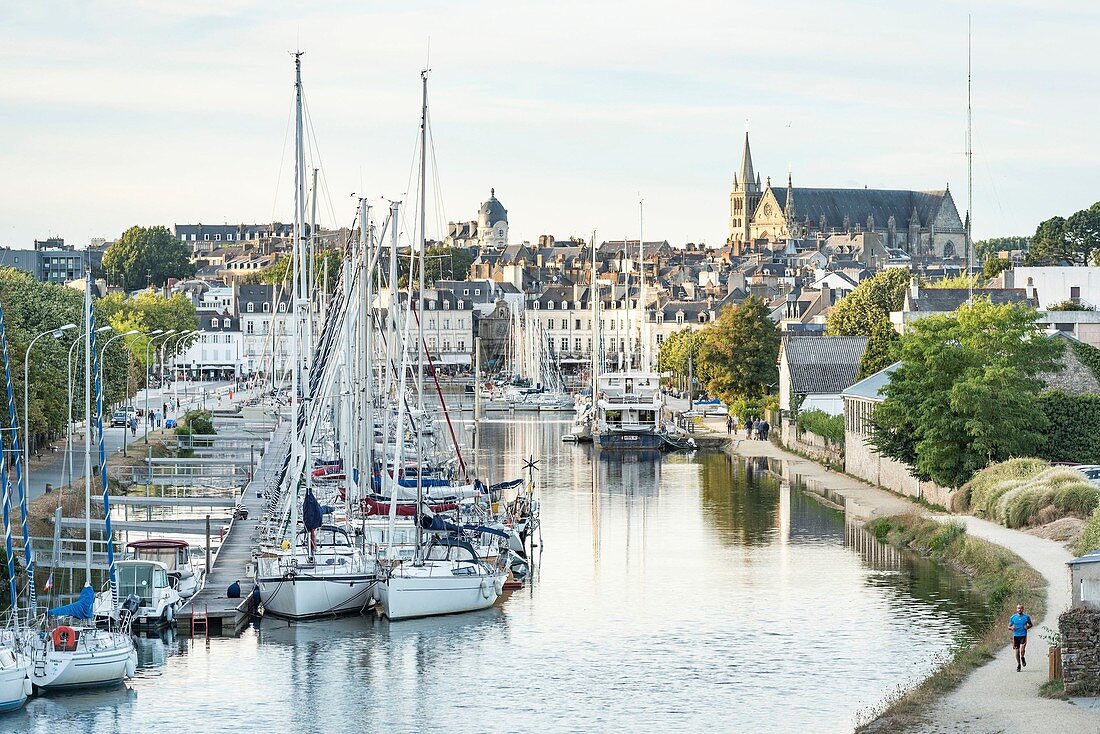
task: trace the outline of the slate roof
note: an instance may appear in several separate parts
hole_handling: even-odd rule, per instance
[[[783,337],[781,347],[785,356],[784,361],[790,374],[792,392],[804,394],[839,394],[854,383],[858,372],[860,359],[867,346],[868,336],[811,336],[789,335]]]
[[[891,214],[895,219],[895,225],[898,230],[906,229],[915,208],[921,226],[927,226],[950,196],[949,191],[918,191],[858,188],[853,189],[805,188],[793,187],[794,219],[802,222],[808,217],[819,227],[823,217],[827,228],[840,227],[847,216],[851,225],[865,226],[868,217],[873,215],[876,229],[885,229]],[[786,208],[787,192],[786,187],[773,187],[772,191],[781,209]]]
[[[927,288],[920,288],[917,298],[907,297],[910,312],[939,313],[949,313],[954,311],[969,299],[969,289]],[[1030,302],[1026,290],[1022,288],[1006,289],[974,288],[973,293],[975,297],[987,297],[993,305],[999,305]]]
[[[901,365],[900,360],[883,369],[859,381],[842,391],[842,396],[860,398],[880,402],[885,398],[882,392],[889,382],[891,374]]]

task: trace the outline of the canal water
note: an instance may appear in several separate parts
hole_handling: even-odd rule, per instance
[[[476,462],[492,481],[520,476],[525,457],[539,457],[543,527],[535,580],[494,609],[468,615],[393,623],[366,618],[296,624],[264,619],[239,637],[196,641],[172,633],[141,639],[138,677],[122,689],[36,698],[22,712],[0,716],[0,730],[31,732],[271,731],[320,732],[640,731],[845,732],[890,694],[925,675],[955,645],[968,639],[988,616],[959,576],[884,546],[799,488],[780,481],[765,468],[718,452],[651,457],[597,456],[591,447],[560,443],[569,425],[534,416],[482,424]]]

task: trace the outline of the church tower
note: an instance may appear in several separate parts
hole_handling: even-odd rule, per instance
[[[751,246],[750,226],[753,214],[761,196],[761,190],[759,181],[753,169],[748,133],[746,130],[740,174],[735,174],[730,197],[729,238],[728,242],[733,248],[733,255],[738,256]]]

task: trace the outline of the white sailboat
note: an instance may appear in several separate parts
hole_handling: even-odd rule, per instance
[[[399,563],[388,570],[376,593],[385,615],[390,620],[442,615],[485,609],[495,603],[502,593],[506,574],[482,560],[469,542],[455,538],[438,537],[424,547],[421,530],[418,525],[416,548],[412,560]],[[425,273],[425,238],[427,130],[427,69],[422,74],[422,94],[419,233],[419,312],[423,312]],[[400,476],[397,469],[403,467],[405,407],[402,399],[399,403],[397,427],[397,454],[392,477],[383,471],[383,487],[389,485],[390,507],[389,543],[393,541]],[[408,370],[410,315],[413,305],[410,299],[407,310],[398,395],[403,395]],[[420,412],[423,416],[423,325],[418,321],[416,342],[417,374]],[[422,474],[417,471],[417,517],[431,516],[421,514],[424,501]],[[418,421],[416,448],[419,466],[423,466],[423,442],[419,427],[424,421]]]
[[[92,477],[91,432],[93,416],[91,404],[94,395],[97,405],[95,414],[100,451],[99,462],[103,492],[105,536],[107,541],[108,571],[114,609],[118,610],[117,582],[110,525],[110,515],[103,440],[103,400],[95,341],[95,324],[91,301],[91,276],[89,271],[85,285],[85,426],[85,540],[86,544],[85,583],[77,602],[47,610],[47,621],[54,619],[55,623],[46,627],[42,635],[35,632],[24,637],[30,642],[31,681],[37,690],[51,691],[116,685],[136,672],[137,655],[129,629],[133,598],[128,599],[117,621],[109,620],[107,628],[98,628],[94,619],[94,592],[91,581],[91,499]],[[93,393],[92,374],[96,375]]]
[[[256,559],[257,584],[265,614],[298,620],[361,612],[373,604],[373,588],[377,582],[376,564],[354,544],[346,528],[323,524],[322,509],[312,490],[312,435],[321,416],[316,397],[322,393],[322,384],[329,384],[331,372],[326,372],[327,364],[313,365],[309,363],[312,323],[309,301],[308,254],[304,232],[305,215],[303,121],[301,72],[301,52],[295,55],[295,196],[293,266],[293,317],[289,335],[291,376],[291,419],[294,423],[289,466],[286,476],[284,533],[281,547],[266,550]],[[330,327],[349,317],[353,299],[345,298],[330,307],[341,314],[328,319],[326,326]],[[305,521],[301,530],[298,521],[300,500]],[[299,488],[305,483],[305,499],[300,499]],[[321,370],[320,377],[312,375],[312,366]],[[304,382],[302,374],[310,374],[313,378]]]

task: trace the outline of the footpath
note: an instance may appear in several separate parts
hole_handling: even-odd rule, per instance
[[[1073,557],[1063,545],[971,516],[939,513],[863,481],[830,470],[817,463],[788,452],[772,442],[745,439],[743,430],[731,443],[727,450],[742,457],[762,457],[784,461],[784,477],[802,479],[811,489],[844,506],[847,517],[864,521],[909,512],[935,518],[950,518],[963,522],[971,535],[1005,547],[1018,555],[1041,574],[1047,583],[1047,612],[1044,618],[1036,621],[1029,639],[1029,666],[1017,674],[1011,645],[1001,649],[995,659],[971,673],[959,687],[936,702],[928,713],[929,723],[907,730],[921,734],[1030,734],[1034,732],[1058,732],[1068,734],[1100,734],[1100,703],[1094,699],[1057,700],[1039,697],[1039,689],[1048,677],[1046,642],[1037,634],[1044,626],[1056,630],[1058,615],[1070,606],[1069,576],[1065,563]],[[718,434],[725,434],[724,417],[705,420],[706,427]]]

